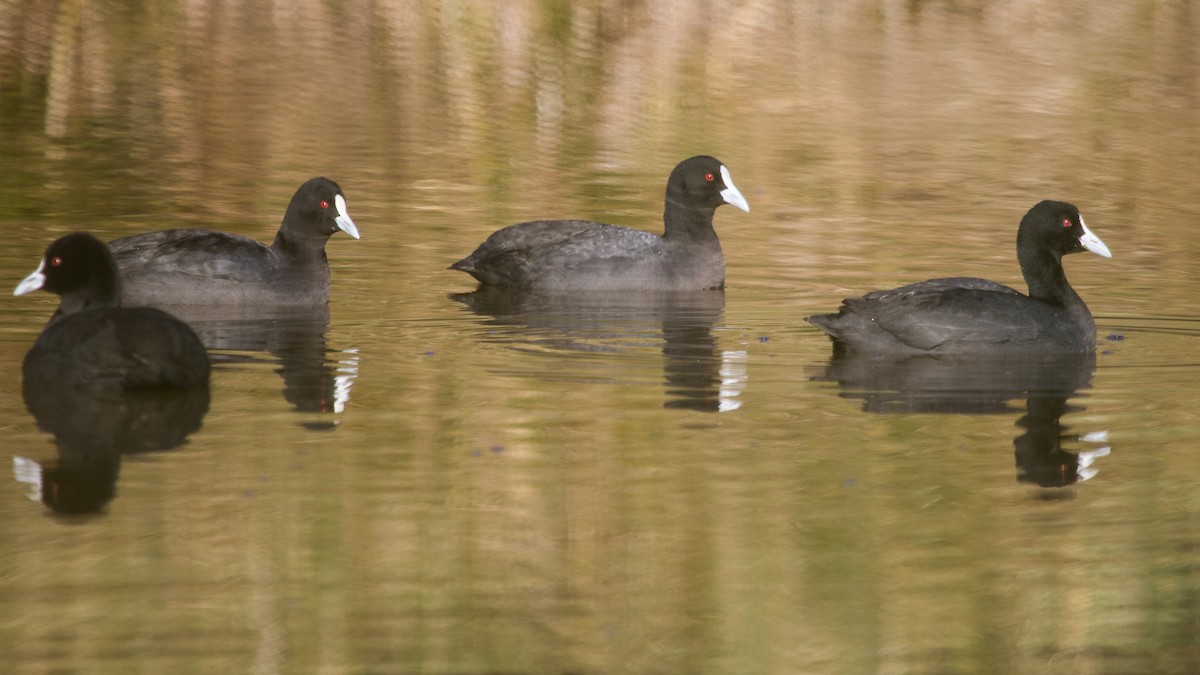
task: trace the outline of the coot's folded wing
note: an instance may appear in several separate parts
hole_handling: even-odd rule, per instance
[[[198,229],[174,229],[130,236],[110,242],[109,246],[124,277],[143,275],[183,275],[211,279],[224,279],[238,281],[260,281],[275,267],[267,263],[273,254],[270,248],[254,240],[234,234]]]
[[[843,301],[842,311],[857,314],[905,345],[921,350],[937,350],[957,343],[994,344],[1033,341],[1037,339],[1050,308],[1003,285],[980,279],[951,278],[930,280],[887,291],[879,291]]]

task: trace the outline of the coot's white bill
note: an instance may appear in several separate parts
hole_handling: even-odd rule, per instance
[[[726,203],[730,204],[744,211],[749,212],[749,205],[745,198],[735,186],[731,178],[730,173],[724,165],[720,165],[720,172],[726,188],[719,193]]]
[[[338,214],[335,218],[335,222],[341,230],[356,239],[360,239],[360,234],[355,224],[347,213],[345,200],[341,194],[335,195],[335,206]]]
[[[39,289],[43,288],[46,280],[44,272],[45,264],[44,258],[40,263],[37,269],[20,282],[13,292],[14,296],[20,296]]]
[[[1090,231],[1084,222],[1082,215],[1080,215],[1079,221],[1084,233],[1080,238],[1080,242],[1086,249],[1103,257],[1111,259],[1112,255],[1108,248],[1100,238]]]

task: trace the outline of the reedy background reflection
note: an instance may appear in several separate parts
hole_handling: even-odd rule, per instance
[[[0,483],[0,530],[9,548],[0,575],[0,649],[18,673],[51,669],[447,672],[1189,672],[1197,669],[1197,465],[1195,257],[1200,248],[1195,158],[1200,156],[1200,18],[1192,4],[888,2],[794,3],[613,2],[112,4],[13,2],[0,6],[1,268],[15,285],[51,238],[81,227],[107,237],[173,226],[211,226],[269,241],[296,184],[316,174],[341,183],[363,241],[334,238],[328,248],[335,286],[326,330],[219,349],[208,414],[177,451],[122,458],[115,500],[76,528],[23,499],[25,484]],[[1012,244],[1020,213],[1045,196],[1075,202],[1115,259],[1067,262],[1067,275],[1096,315],[1101,341],[1095,369],[1065,402],[1067,434],[1108,430],[1112,452],[1089,482],[1046,490],[1016,480],[1013,442],[1026,434],[1027,396],[1012,396],[1009,411],[988,415],[866,411],[836,383],[810,380],[830,364],[828,342],[800,319],[851,294],[945,274],[975,275],[1021,287]],[[578,216],[649,229],[661,227],[663,180],[676,161],[701,151],[722,158],[754,210],[715,218],[728,263],[727,291],[709,326],[602,312],[566,323],[471,310],[447,296],[473,290],[468,278],[443,269],[498,227],[529,218]],[[26,410],[15,381],[21,358],[51,311],[49,302],[8,302],[0,316],[0,373],[15,374],[0,395],[4,448],[46,462],[58,451]],[[284,394],[291,353],[325,386],[355,370],[345,407],[309,407]],[[708,400],[729,354],[737,354],[738,408],[713,413],[673,407],[671,401]]]

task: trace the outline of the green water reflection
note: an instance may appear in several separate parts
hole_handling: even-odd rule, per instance
[[[337,179],[364,238],[329,242],[334,285],[329,315],[246,327],[209,323],[202,332],[219,361],[203,426],[172,451],[122,455],[114,495],[97,517],[63,520],[25,497],[27,484],[0,480],[0,651],[6,672],[852,673],[871,672],[1196,672],[1200,590],[1197,380],[1196,255],[1200,250],[1195,160],[1200,154],[1200,13],[1188,2],[471,2],[13,2],[0,5],[0,276],[18,282],[54,236],[79,228],[110,237],[175,226],[215,227],[269,242],[294,187],[315,174]],[[940,275],[976,275],[1022,288],[1012,244],[1019,215],[1042,197],[1075,202],[1115,257],[1066,267],[1101,330],[1098,356],[1057,383],[951,373],[950,402],[903,365],[888,383],[855,378],[801,316],[834,309],[841,297]],[[727,292],[685,304],[468,304],[449,296],[474,290],[468,278],[444,269],[498,227],[526,219],[577,216],[654,230],[661,227],[663,183],[676,161],[699,152],[720,156],[755,209],[747,218],[716,217],[727,261]],[[51,299],[5,299],[0,319],[0,432],[6,452],[50,467],[59,450],[27,410],[16,381],[21,359],[52,309]],[[1027,447],[1050,447],[1047,474],[1075,471],[1102,431],[1112,454],[1091,457],[1092,479],[1044,489],[1019,462]],[[987,410],[956,406],[975,395]]]

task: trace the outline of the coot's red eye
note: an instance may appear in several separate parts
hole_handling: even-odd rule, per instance
[[[706,181],[710,182],[714,181],[715,177],[713,173],[709,172],[705,176]]]
[[[322,200],[320,203],[320,207],[323,209],[327,209],[329,206],[329,202],[326,200]]]
[[[1068,228],[1072,227],[1073,223],[1070,219],[1064,219],[1062,224],[1064,228]]]
[[[60,267],[63,262],[62,257],[55,257],[51,259],[50,263],[52,267]]]

